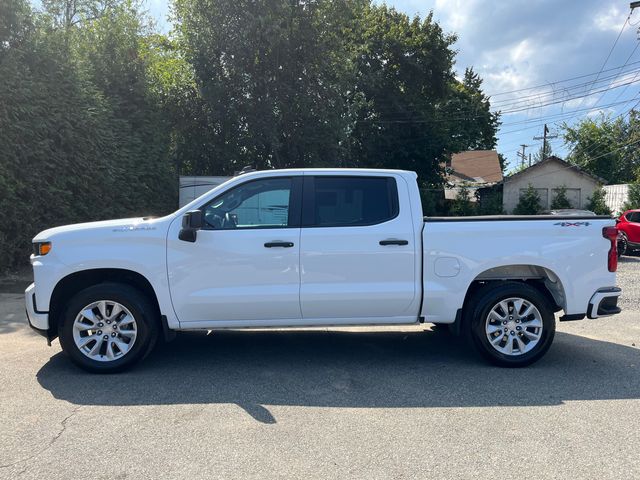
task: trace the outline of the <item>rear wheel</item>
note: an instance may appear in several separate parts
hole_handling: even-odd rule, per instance
[[[481,288],[474,297],[468,312],[466,329],[472,343],[483,357],[496,365],[508,367],[521,367],[529,365],[540,359],[545,354],[552,344],[555,332],[555,318],[547,297],[530,285],[517,282],[505,282]]]
[[[69,301],[61,323],[59,335],[62,348],[75,364],[88,371],[99,373],[110,373],[124,370],[130,367],[149,353],[156,342],[158,331],[155,310],[145,296],[134,288],[127,285],[112,283],[103,283],[88,288],[78,293]]]

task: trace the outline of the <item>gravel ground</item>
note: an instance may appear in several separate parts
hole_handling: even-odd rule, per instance
[[[619,306],[624,309],[632,309],[640,312],[640,256],[624,256],[619,259],[619,266],[617,274],[617,279],[618,285],[624,290],[619,300]]]

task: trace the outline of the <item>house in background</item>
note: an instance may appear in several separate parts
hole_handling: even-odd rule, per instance
[[[585,209],[593,193],[607,181],[591,174],[555,156],[550,157],[504,179],[503,184],[503,208],[505,212],[511,214],[517,205],[521,195],[531,184],[540,196],[542,208],[548,211],[559,187],[566,187],[566,195],[573,208],[580,209]]]
[[[502,181],[503,177],[499,159],[497,152],[492,150],[483,150],[479,151],[468,151],[452,154],[450,161],[445,165],[446,169],[446,177],[445,200],[454,200],[463,184],[468,186],[470,194],[470,200],[476,202],[475,192],[480,189],[492,186]]]

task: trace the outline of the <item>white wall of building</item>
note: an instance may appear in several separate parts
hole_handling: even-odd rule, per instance
[[[572,168],[567,168],[566,164],[557,161],[549,160],[544,163],[536,165],[512,177],[505,178],[503,186],[503,209],[510,214],[518,204],[521,193],[531,184],[539,193],[543,209],[549,209],[558,188],[564,185],[567,189],[567,197],[572,204],[572,208],[585,209],[590,198],[599,186],[597,180]]]

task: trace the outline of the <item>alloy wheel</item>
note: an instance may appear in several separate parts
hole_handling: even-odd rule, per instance
[[[107,362],[116,360],[125,356],[134,345],[138,332],[136,319],[124,305],[112,300],[98,300],[82,308],[76,317],[73,326],[73,337],[76,347],[87,357],[96,361]]]

